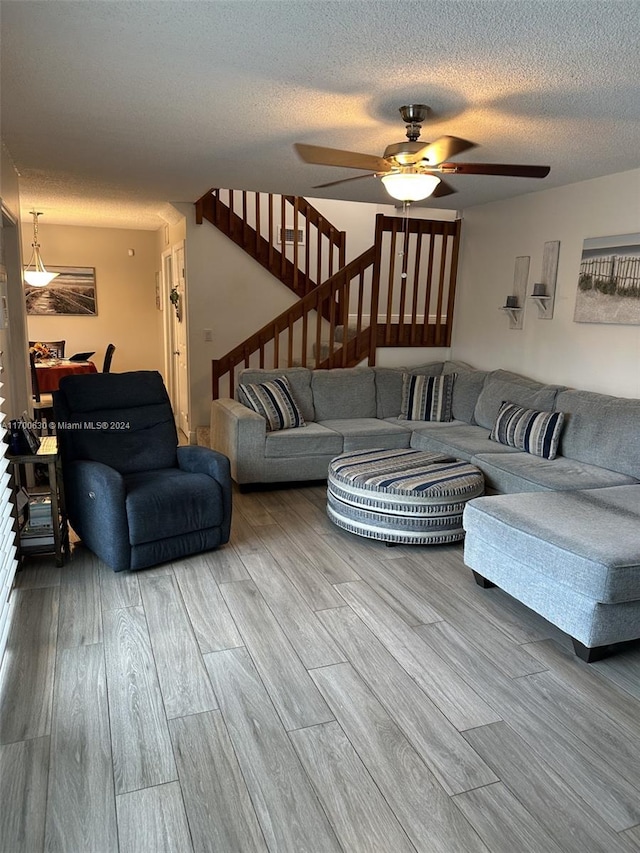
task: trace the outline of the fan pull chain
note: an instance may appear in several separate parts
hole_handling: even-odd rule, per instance
[[[408,252],[409,228],[409,217],[408,215],[410,206],[410,202],[405,200],[403,203],[402,213],[403,217],[403,231],[404,237],[402,250],[398,254],[399,258],[403,258],[403,268],[400,276],[403,281],[407,279],[406,265],[404,261],[405,253]]]

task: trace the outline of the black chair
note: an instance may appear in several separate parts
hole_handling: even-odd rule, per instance
[[[102,372],[106,373],[110,372],[111,364],[114,352],[115,352],[115,345],[111,343],[107,347],[104,359]]]
[[[232,503],[230,465],[227,456],[200,446],[178,446],[177,432],[169,398],[160,374],[154,370],[118,374],[104,373],[65,376],[54,394],[54,408],[62,461],[67,510],[70,524],[88,548],[115,570],[140,569],[218,547],[229,541]]]
[[[33,352],[29,352],[29,357],[32,391],[32,404],[35,416],[41,423],[47,420],[51,421],[53,414],[53,397],[51,393],[41,393],[39,387],[38,372],[36,366],[35,356]]]
[[[47,349],[51,352],[53,357],[58,358],[64,358],[66,340],[62,340],[60,341],[29,341],[29,348],[33,347],[36,343],[40,343],[47,347]]]

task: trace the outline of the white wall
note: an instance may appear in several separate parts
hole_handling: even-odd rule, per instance
[[[346,262],[350,261],[357,257],[373,245],[375,236],[375,220],[378,213],[388,216],[402,216],[402,209],[390,204],[377,204],[350,202],[328,199],[306,198],[314,207],[339,230],[346,231]],[[455,220],[456,210],[440,210],[416,206],[409,207],[408,215],[412,218],[418,218],[440,220]]]
[[[115,372],[146,369],[162,370],[162,317],[155,304],[155,273],[159,268],[157,253],[157,233],[152,231],[58,225],[47,225],[43,217],[39,224],[39,238],[45,266],[87,266],[96,268],[97,316],[27,316],[29,340],[66,340],[66,354],[82,351],[96,351],[92,359],[100,371],[106,346],[111,342],[117,346],[111,369]],[[22,227],[23,256],[25,264],[29,260],[33,235],[32,224],[24,223]],[[135,255],[129,256],[128,249],[133,249]]]
[[[452,356],[484,369],[504,367],[539,380],[622,396],[640,397],[640,326],[573,323],[573,318],[578,272],[584,238],[640,232],[640,169],[559,188],[536,192],[508,200],[465,210],[452,345]],[[560,240],[560,252],[554,316],[552,320],[539,319],[536,305],[527,299],[523,330],[510,330],[507,316],[498,310],[512,290],[515,258],[522,255],[531,257],[527,294],[540,276],[544,242]]]

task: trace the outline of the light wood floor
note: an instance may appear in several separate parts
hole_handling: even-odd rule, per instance
[[[79,545],[63,570],[44,560],[20,572],[8,652],[0,679],[0,849],[4,852],[123,853],[285,851],[476,853],[610,853],[640,850],[640,647],[591,666],[576,660],[564,635],[497,589],[481,590],[463,565],[461,547],[385,547],[338,531],[326,520],[322,487],[235,495],[232,543],[221,550],[138,573],[113,573]]]

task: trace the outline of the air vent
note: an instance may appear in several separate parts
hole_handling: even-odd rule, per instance
[[[304,228],[297,229],[297,241],[296,238],[296,229],[292,228],[285,228],[279,227],[278,237],[278,241],[281,245],[284,241],[284,245],[293,245],[296,241],[298,245],[304,245]]]

